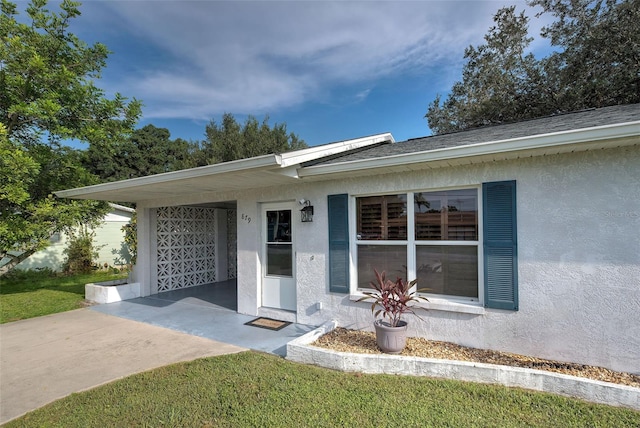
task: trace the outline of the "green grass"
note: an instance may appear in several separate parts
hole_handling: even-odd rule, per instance
[[[625,409],[593,404],[553,395],[498,386],[414,377],[344,373],[290,362],[274,356],[253,352],[246,352],[167,366],[132,376],[85,392],[73,394],[13,421],[7,427],[293,427],[384,427],[388,426],[425,427],[640,427],[640,413]]]
[[[4,323],[24,319],[66,311],[82,307],[84,299],[84,287],[86,283],[105,281],[126,277],[126,274],[116,274],[105,272],[77,275],[64,275],[46,271],[14,271],[4,277],[0,278],[0,323]]]

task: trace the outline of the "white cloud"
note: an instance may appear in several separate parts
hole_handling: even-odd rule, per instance
[[[355,97],[357,101],[361,101],[365,100],[368,96],[370,94],[371,90],[370,88],[358,92],[355,96]]]
[[[120,92],[142,99],[145,104],[145,117],[209,118],[222,112],[258,114],[320,98],[333,86],[359,83],[366,87],[377,78],[397,75],[438,65],[445,67],[460,63],[465,46],[480,43],[501,3],[472,1],[322,2],[228,1],[116,1],[84,4],[83,8],[97,8],[87,13],[92,31],[104,31],[105,36],[124,31],[133,43],[115,48],[104,40],[109,47],[116,51],[120,62],[130,61],[129,73],[110,85],[117,85]],[[357,94],[356,99],[366,99],[368,90]],[[146,42],[148,50],[141,48]]]

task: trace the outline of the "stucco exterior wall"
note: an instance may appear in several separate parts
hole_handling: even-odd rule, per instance
[[[253,314],[259,305],[260,263],[260,202],[291,201],[293,210],[300,207],[294,202],[301,198],[310,199],[315,207],[314,223],[298,223],[296,236],[297,322],[317,325],[334,318],[343,327],[371,330],[372,317],[367,304],[353,302],[348,295],[329,293],[328,288],[327,194],[343,193],[353,195],[480,185],[484,181],[517,180],[519,307],[517,312],[481,308],[478,314],[458,312],[454,309],[421,311],[424,322],[411,318],[411,334],[472,346],[608,367],[617,370],[640,372],[640,228],[640,151],[635,147],[516,160],[512,161],[384,175],[246,192],[238,200],[238,271],[239,312]]]

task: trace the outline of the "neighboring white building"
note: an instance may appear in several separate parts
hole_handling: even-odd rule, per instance
[[[135,210],[126,206],[110,203],[111,211],[104,218],[102,223],[94,229],[95,235],[94,244],[98,250],[98,258],[94,261],[101,266],[105,264],[112,267],[123,267],[130,263],[130,256],[124,242],[124,233],[121,228],[130,222]],[[48,247],[35,253],[15,267],[20,270],[49,268],[55,271],[60,271],[66,258],[64,252],[68,245],[67,234],[59,233],[53,236]]]
[[[57,192],[62,197],[136,202],[138,213],[138,263],[135,274],[144,295],[237,277],[238,312],[318,325],[333,319],[346,328],[373,329],[370,304],[356,302],[372,276],[373,268],[418,279],[418,288],[429,287],[428,302],[410,322],[410,334],[461,344],[640,373],[640,122],[640,104],[603,108],[395,143],[390,133],[275,155],[265,156],[129,180]],[[301,200],[311,201],[313,222],[301,222]]]

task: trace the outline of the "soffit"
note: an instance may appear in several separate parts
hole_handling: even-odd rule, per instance
[[[98,185],[56,192],[56,196],[77,199],[87,199],[124,202],[140,202],[157,199],[164,199],[176,197],[182,197],[195,194],[217,192],[231,192],[277,185],[289,185],[299,180],[295,174],[295,168],[282,168],[277,157],[271,155],[271,159],[262,159],[262,162],[239,169],[221,168],[217,165],[176,172]]]

